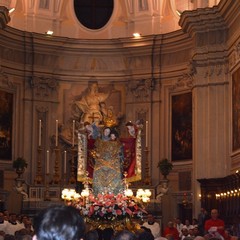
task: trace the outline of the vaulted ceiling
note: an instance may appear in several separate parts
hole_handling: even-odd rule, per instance
[[[107,39],[131,37],[134,32],[138,32],[143,35],[161,34],[171,32],[180,29],[178,22],[182,11],[189,10],[193,10],[198,8],[211,7],[218,4],[220,0],[188,0],[184,1],[180,0],[114,0],[114,6],[112,15],[108,23],[100,29],[96,30],[91,30],[83,26],[78,20],[75,14],[74,7],[74,0],[0,0],[0,5],[5,6],[10,10],[14,8],[14,10],[10,14],[11,19],[9,26],[25,31],[44,34],[49,30],[53,31],[53,34],[57,36],[82,39]]]

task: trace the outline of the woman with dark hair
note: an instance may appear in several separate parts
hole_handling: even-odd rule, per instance
[[[33,236],[33,240],[79,240],[83,239],[85,232],[85,224],[83,219],[79,211],[75,207],[69,206],[60,205],[58,206],[52,206],[48,208],[41,211],[34,220],[35,235]]]
[[[135,234],[127,230],[123,230],[119,232],[118,232],[114,238],[114,240],[137,240],[137,238]]]

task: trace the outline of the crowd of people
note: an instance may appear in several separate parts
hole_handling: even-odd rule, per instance
[[[41,210],[33,220],[33,221],[26,215],[18,215],[14,213],[8,213],[8,211],[0,212],[0,240],[211,240],[237,240],[238,236],[232,236],[229,231],[225,228],[224,221],[218,217],[218,209],[212,209],[209,217],[206,211],[202,208],[197,220],[196,218],[191,221],[185,220],[184,225],[179,218],[169,221],[167,226],[161,230],[161,225],[157,222],[152,214],[148,214],[146,222],[142,224],[140,228],[133,232],[126,229],[117,231],[111,227],[104,228],[88,229],[78,209],[71,206],[57,205]]]

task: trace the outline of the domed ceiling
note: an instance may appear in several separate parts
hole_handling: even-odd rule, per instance
[[[137,32],[143,35],[163,34],[180,29],[178,23],[181,13],[186,10],[192,10],[199,8],[211,7],[218,4],[220,0],[129,0],[41,0],[0,0],[0,5],[5,6],[10,10],[11,22],[7,25],[24,31],[33,32],[44,34],[49,30],[53,31],[53,35],[58,36],[81,39],[108,39],[132,37],[133,33]]]

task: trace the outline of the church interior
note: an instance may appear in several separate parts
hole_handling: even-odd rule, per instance
[[[83,151],[83,145],[89,148],[89,141],[82,141],[92,138],[84,133],[86,124],[100,125],[102,120],[105,126],[116,126],[121,139],[135,138],[136,142],[135,160],[133,179],[129,184],[133,192],[140,188],[151,190],[151,198],[146,207],[165,225],[170,220],[178,217],[183,220],[196,218],[202,207],[209,211],[215,207],[228,225],[240,225],[240,116],[240,34],[240,0],[108,0],[100,1],[28,0],[0,0],[0,200],[0,209],[18,213],[24,212],[31,214],[54,203],[62,203],[61,193],[63,189],[75,188],[79,192],[83,188],[82,171],[87,169],[88,154]],[[170,165],[169,173],[163,174],[160,164],[165,158]],[[137,127],[132,131],[140,129],[138,137],[129,130],[131,126]],[[15,165],[23,160],[25,164],[20,171]],[[91,86],[96,86],[95,95],[91,95]],[[96,109],[87,109],[90,104]],[[81,160],[87,158],[82,165]],[[240,237],[240,226],[238,232]]]

